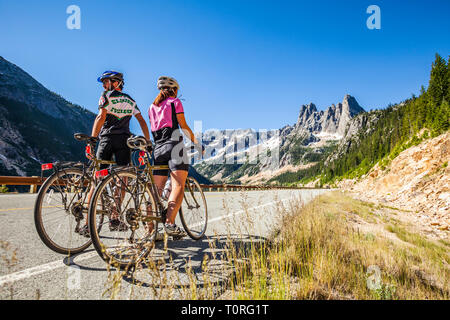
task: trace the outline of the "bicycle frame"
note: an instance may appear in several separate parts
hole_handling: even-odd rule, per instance
[[[87,189],[85,190],[90,190],[92,186],[93,181],[95,186],[98,182],[95,178],[93,179],[95,172],[100,169],[100,165],[105,164],[112,165],[116,163],[113,161],[103,160],[97,159],[94,153],[92,160],[90,158],[88,164],[80,162],[58,162],[52,163],[53,173],[57,175],[59,181],[62,175],[67,175],[66,169],[77,167],[82,169],[83,176],[82,177],[81,185],[84,186],[86,182],[83,180],[87,180]],[[75,199],[74,197],[68,205],[67,200],[64,195],[64,192],[59,188],[60,193],[62,197],[62,201],[64,204],[64,209],[68,210],[72,204]],[[87,197],[89,192],[85,192],[83,199],[78,198],[81,203],[85,203]],[[91,149],[95,146],[90,143],[86,143]],[[87,213],[87,208],[83,208],[83,213]],[[43,179],[43,170],[41,170],[41,179]]]
[[[155,170],[168,170],[170,166],[166,165],[151,165],[151,164],[147,156],[145,156],[144,158],[145,168],[142,170],[146,171],[146,176],[149,177],[151,182],[153,195],[157,194],[156,198],[158,205],[162,206],[161,195],[160,197],[159,190],[157,190],[152,171]],[[189,192],[190,192],[195,203],[195,207],[199,209],[200,206],[195,197],[193,193],[192,185],[189,183],[184,184],[187,185]],[[189,207],[191,207],[190,203],[189,202],[186,197],[186,193],[184,191],[183,197]]]
[[[150,186],[150,191],[156,203],[157,207],[157,216],[150,216],[142,217],[138,220],[145,222],[150,222],[154,220],[158,220],[158,222],[165,223],[164,211],[164,207],[162,199],[158,189],[156,185],[153,173],[154,170],[169,170],[169,165],[152,165],[149,159],[147,151],[141,149],[137,149],[141,152],[145,152],[145,155],[140,154],[140,160],[141,164],[145,164],[143,169],[139,169],[135,166],[129,168],[135,168],[137,175],[138,179],[144,179],[145,184]],[[199,208],[200,206],[195,197],[193,189],[190,183],[186,181],[187,188],[191,194],[194,201],[195,205],[191,205],[186,197],[186,193],[184,191],[183,197],[187,204],[189,208],[196,207],[194,208]],[[140,207],[138,203],[138,195],[133,193],[128,187],[128,186],[125,182],[124,186],[126,191],[131,194],[134,194],[134,202],[136,208]],[[116,179],[120,180],[115,171],[119,168],[112,168],[109,172],[110,175],[116,176]],[[102,214],[102,210],[97,210],[98,214]],[[136,192],[138,191],[136,188]]]
[[[190,192],[195,203],[195,208],[199,208],[200,206],[196,199],[196,197],[194,196],[192,187],[190,183],[187,183],[187,188],[188,186],[189,192]],[[189,202],[186,197],[186,193],[185,191],[183,196],[185,201],[188,206],[188,208],[189,208],[193,207],[189,204]],[[187,180],[189,178],[188,176]]]
[[[157,235],[161,232],[166,232],[164,224],[166,220],[167,208],[166,202],[162,198],[155,182],[153,170],[169,170],[169,165],[153,165],[149,156],[144,146],[138,146],[130,149],[140,151],[139,165],[113,167],[109,170],[99,170],[95,176],[100,177],[89,208],[89,226],[94,247],[102,258],[108,262],[114,261],[121,267],[129,266],[130,263],[137,263],[150,252],[154,246]],[[98,231],[103,223],[103,215],[110,218],[114,215],[127,222],[129,226],[126,231],[132,231],[127,237],[116,236],[118,239],[101,236]],[[197,195],[193,193],[199,184],[188,179],[184,189],[184,199],[188,204],[189,209],[202,207],[199,204],[202,200],[196,199]],[[180,210],[181,221],[189,236],[193,239],[198,240],[204,235],[206,228],[207,214],[205,202],[205,209],[201,217],[203,226],[198,237],[195,231],[189,229],[185,221],[184,216]],[[137,250],[128,262],[129,257],[115,257],[106,252],[109,246],[113,251],[117,248],[130,248],[133,252]],[[193,195],[194,202],[187,199],[187,191]],[[200,187],[200,192],[204,203],[205,198]],[[116,241],[122,241],[119,246]],[[143,225],[144,229],[138,231]],[[111,246],[108,241],[112,241]]]

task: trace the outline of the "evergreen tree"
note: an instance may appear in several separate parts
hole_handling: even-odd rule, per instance
[[[447,91],[446,100],[449,104],[450,102],[450,56],[448,57],[447,66]]]
[[[436,58],[434,63],[432,65],[428,90],[429,93],[434,106],[439,106],[447,95],[448,91],[448,70],[446,62],[439,54],[436,54]]]
[[[437,132],[443,132],[449,129],[450,123],[450,104],[449,104],[446,99],[440,106],[434,122],[433,125],[433,129]]]

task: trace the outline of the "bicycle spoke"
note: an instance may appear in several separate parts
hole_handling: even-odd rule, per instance
[[[157,207],[148,187],[137,179],[137,175],[129,170],[121,170],[108,177],[102,182],[93,198],[97,202],[95,207],[96,212],[100,210],[108,212],[112,219],[119,219],[120,223],[118,227],[126,226],[126,230],[118,230],[110,231],[110,228],[102,228],[98,221],[96,227],[102,230],[94,235],[94,244],[105,260],[124,266],[128,264],[137,262],[143,254],[146,255],[148,249],[144,248],[143,244],[151,241],[146,239],[147,233],[147,224],[142,222],[142,217],[152,213],[153,208],[147,212],[147,208],[152,208]]]
[[[206,200],[200,186],[196,180],[192,177],[188,177],[186,184],[186,188],[183,199],[182,206],[180,210],[180,216],[183,226],[190,237],[197,240],[201,238],[206,231],[207,221],[207,213]]]
[[[56,173],[48,178],[41,189],[38,198],[37,207],[35,211],[38,232],[42,240],[52,249],[61,253],[76,252],[80,252],[90,244],[90,239],[78,236],[75,232],[76,214],[84,214],[83,203],[83,194],[87,194],[87,189],[83,187],[83,173],[80,169],[74,168],[67,168]]]

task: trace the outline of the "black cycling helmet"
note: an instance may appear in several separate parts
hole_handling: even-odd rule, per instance
[[[103,82],[103,80],[108,79],[119,81],[122,81],[123,84],[123,74],[115,71],[106,71],[96,80],[99,82]]]

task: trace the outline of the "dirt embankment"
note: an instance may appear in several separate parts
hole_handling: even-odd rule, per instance
[[[431,235],[448,240],[450,233],[450,168],[449,164],[450,156],[450,131],[435,138],[427,140],[402,152],[383,170],[377,165],[359,181],[347,180],[338,183],[341,188],[351,191],[362,200],[374,201],[386,204],[390,203],[393,206],[404,210],[404,218],[417,225],[421,226],[422,230]]]

